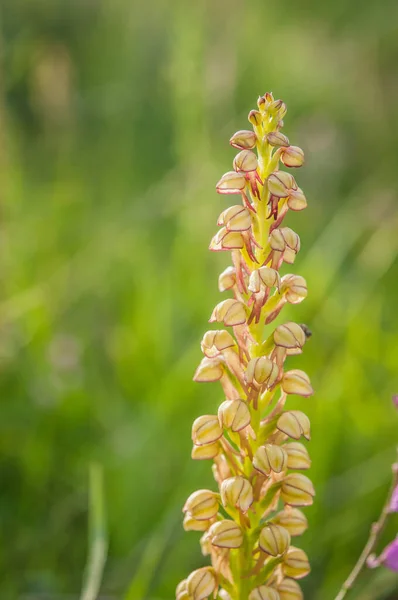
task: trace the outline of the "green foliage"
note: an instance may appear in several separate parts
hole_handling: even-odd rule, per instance
[[[255,94],[271,90],[291,107],[286,134],[305,149],[307,164],[297,178],[310,204],[298,227],[303,247],[295,268],[308,280],[309,298],[294,310],[294,318],[309,325],[314,334],[297,366],[310,374],[316,393],[305,409],[312,422],[311,474],[318,500],[308,512],[310,527],[302,542],[314,569],[303,585],[311,600],[332,598],[358,555],[387,490],[397,436],[397,419],[389,399],[398,389],[398,315],[395,308],[398,291],[397,128],[398,4],[363,2],[304,3],[224,2],[213,3],[154,0],[150,3],[119,1],[14,0],[1,7],[0,169],[1,173],[1,334],[0,339],[2,415],[0,440],[3,540],[0,550],[0,597],[41,600],[80,592],[87,553],[88,468],[92,460],[103,464],[108,524],[109,550],[102,591],[113,598],[162,600],[173,596],[176,583],[197,566],[196,534],[182,535],[181,505],[198,484],[212,485],[207,466],[190,461],[190,427],[194,418],[219,405],[219,390],[192,383],[191,378],[200,357],[199,342],[218,295],[216,277],[229,258],[207,252],[217,216],[226,205],[213,189],[220,173],[229,169],[234,154],[224,141],[242,124]],[[396,598],[397,578],[382,570],[362,576],[353,598]],[[295,228],[295,217],[290,215],[285,225]],[[397,531],[394,521],[387,537]]]

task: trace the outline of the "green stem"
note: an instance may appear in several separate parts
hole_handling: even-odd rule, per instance
[[[103,485],[103,471],[101,465],[97,464],[90,464],[89,479],[90,483],[89,490],[89,506],[90,528],[90,544],[89,555],[86,570],[86,575],[81,595],[81,600],[96,600],[99,594],[107,553],[107,538],[105,520],[105,507]]]
[[[251,562],[250,551],[251,550],[249,540],[247,534],[245,534],[243,544],[240,550],[240,570],[239,593],[238,600],[247,600],[249,595],[250,587],[250,579],[244,576],[246,572],[250,571],[251,566]]]

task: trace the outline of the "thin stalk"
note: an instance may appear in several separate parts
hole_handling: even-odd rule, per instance
[[[348,592],[353,586],[365,565],[368,558],[374,550],[386,523],[389,513],[389,508],[393,492],[398,483],[398,469],[396,463],[393,467],[393,473],[392,480],[389,492],[381,513],[379,519],[371,525],[370,535],[358,560],[350,574],[342,586],[340,591],[334,600],[343,600]]]

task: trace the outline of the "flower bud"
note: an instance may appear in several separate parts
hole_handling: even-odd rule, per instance
[[[270,193],[278,198],[288,198],[290,190],[297,188],[296,182],[291,174],[283,171],[275,171],[268,177],[267,182],[268,189]]]
[[[270,388],[275,384],[279,376],[279,369],[275,362],[265,356],[254,358],[250,360],[247,366],[245,374],[246,383],[258,387],[263,387]]]
[[[243,150],[238,153],[234,159],[233,164],[234,170],[238,172],[251,172],[256,170],[258,166],[258,162],[256,154],[249,150]]]
[[[219,423],[221,428],[230,429],[234,432],[238,432],[247,426],[250,422],[250,412],[246,403],[240,399],[235,399],[233,400],[225,400],[220,406],[218,410],[218,415]]]
[[[315,491],[312,483],[310,479],[304,475],[299,473],[291,473],[285,477],[282,483],[281,493],[281,497],[284,503],[293,506],[308,506],[313,504],[313,496],[315,496]]]
[[[296,146],[288,146],[282,150],[280,158],[284,165],[288,167],[301,167],[304,163],[304,153],[302,149]]]
[[[186,579],[185,579],[178,584],[176,590],[176,600],[190,600],[186,585],[187,581]]]
[[[212,251],[223,251],[237,249],[241,249],[245,246],[245,242],[241,232],[237,232],[229,231],[223,226],[212,239],[208,248]]]
[[[232,136],[230,140],[230,144],[234,147],[241,150],[250,149],[254,148],[256,144],[257,138],[256,134],[252,131],[248,130],[239,130]]]
[[[285,578],[279,585],[277,589],[280,596],[280,600],[303,600],[304,598],[303,594],[300,587],[297,582],[289,578]]]
[[[253,490],[249,481],[243,477],[239,476],[226,479],[222,482],[221,489],[221,497],[223,505],[234,507],[244,513],[247,512],[253,502]]]
[[[282,277],[281,282],[281,292],[289,303],[293,304],[297,304],[304,300],[307,296],[307,287],[306,280],[302,276],[291,274],[289,274]]]
[[[193,446],[191,454],[191,458],[195,460],[201,460],[212,459],[219,454],[220,450],[220,446],[218,442],[208,444],[199,446],[195,445]]]
[[[271,233],[269,237],[269,243],[272,250],[278,252],[283,252],[286,248],[286,242],[280,229],[274,229]]]
[[[239,194],[245,189],[246,185],[246,181],[245,176],[241,174],[234,171],[229,172],[225,173],[216,185],[216,191],[221,194]]]
[[[277,424],[277,428],[291,438],[299,440],[302,435],[308,440],[310,440],[310,422],[307,416],[303,412],[296,410],[284,412],[279,418]]]
[[[205,333],[201,343],[201,347],[202,351],[207,358],[213,358],[218,356],[224,351],[235,348],[236,346],[235,340],[229,332],[225,330],[212,330]]]
[[[310,571],[310,565],[307,556],[304,551],[298,548],[291,546],[284,558],[283,572],[286,577],[290,577],[296,579],[300,579],[306,576]]]
[[[296,233],[291,229],[287,227],[279,228],[279,230],[285,241],[286,246],[284,252],[283,259],[286,263],[291,264],[294,262],[296,254],[300,251],[300,239],[297,233]]]
[[[288,354],[293,354],[297,353],[297,349],[300,352],[306,341],[305,334],[302,328],[297,324],[293,322],[288,322],[277,327],[274,332],[274,341],[275,345],[286,349]]]
[[[273,520],[274,523],[279,525],[283,527],[288,531],[291,536],[300,536],[307,530],[308,526],[308,522],[306,517],[303,512],[296,508],[287,507],[276,515]]]
[[[243,535],[241,527],[231,520],[222,520],[213,524],[209,530],[209,538],[212,545],[222,548],[239,548],[243,542]]]
[[[258,293],[265,288],[277,287],[279,289],[281,282],[279,274],[276,270],[268,267],[261,267],[258,269],[253,270],[250,276],[249,282],[248,289],[254,293]]]
[[[280,556],[288,550],[290,543],[290,534],[286,529],[278,525],[270,523],[261,530],[259,538],[259,546],[262,551],[274,557]]]
[[[269,104],[268,111],[274,118],[279,120],[283,118],[287,112],[287,108],[285,104],[282,100],[279,99]]]
[[[299,211],[304,210],[307,206],[307,201],[305,196],[301,188],[297,188],[296,190],[291,190],[287,202],[288,208],[294,211]]]
[[[220,426],[216,415],[204,415],[197,418],[192,425],[192,440],[196,446],[199,446],[215,442],[224,434]]]
[[[229,298],[216,305],[209,320],[210,323],[217,321],[217,322],[221,322],[226,326],[235,326],[245,324],[247,319],[246,308],[244,303],[234,299]]]
[[[249,600],[280,600],[280,597],[277,591],[273,588],[263,585],[256,588],[251,592],[249,596]]]
[[[271,103],[274,102],[274,98],[272,93],[268,92],[267,92],[263,95],[265,96],[260,96],[257,101],[258,108],[263,112],[267,111]]]
[[[273,258],[272,267],[277,266],[279,269],[281,259],[290,265],[294,262],[296,255],[300,249],[300,237],[292,230],[286,227],[278,229],[273,229],[269,237],[269,242],[271,249],[274,253],[281,253],[282,257],[279,261],[275,261],[276,256]]]
[[[183,508],[183,512],[189,514],[190,517],[197,520],[207,521],[212,519],[217,516],[218,510],[219,508],[218,495],[210,490],[202,489],[204,490],[199,490],[191,494],[187,499]]]
[[[287,453],[288,458],[287,461],[287,465],[288,469],[297,470],[305,470],[310,468],[311,464],[311,460],[309,456],[308,452],[305,446],[298,442],[290,442],[292,443],[285,444],[284,448]]]
[[[194,375],[193,380],[197,382],[212,382],[220,380],[224,374],[224,370],[222,362],[219,358],[214,358],[210,359],[205,356],[200,363]]]
[[[264,475],[268,476],[271,472],[280,473],[287,467],[287,453],[281,446],[270,444],[266,444],[258,448],[253,459],[253,467]]]
[[[223,292],[233,288],[236,283],[236,268],[229,266],[220,274],[218,281],[218,288],[220,292]]]
[[[186,585],[188,593],[192,600],[206,600],[214,593],[217,588],[217,582],[215,573],[213,567],[204,567],[192,572],[187,579]]]
[[[228,208],[222,212],[218,220],[218,226],[224,225],[228,231],[233,231],[237,232],[242,231],[246,231],[250,229],[252,223],[250,214],[249,210],[241,205],[235,205]]]
[[[284,373],[281,383],[281,387],[286,394],[292,394],[299,395],[304,397],[308,397],[312,395],[314,391],[311,385],[310,380],[308,376],[303,370],[294,369]]]
[[[287,137],[285,135],[278,131],[267,133],[266,138],[268,142],[271,146],[282,147],[288,147],[289,145],[289,141]]]
[[[248,119],[251,124],[256,127],[260,126],[262,123],[262,116],[260,112],[256,110],[251,110],[248,115]]]
[[[202,532],[207,531],[214,521],[213,519],[203,520],[194,519],[190,513],[186,513],[183,522],[183,526],[185,531],[198,531]]]

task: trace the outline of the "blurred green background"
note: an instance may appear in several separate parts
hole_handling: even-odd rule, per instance
[[[207,252],[218,214],[229,204],[213,188],[222,173],[230,169],[234,153],[227,141],[235,130],[247,127],[247,112],[255,106],[257,96],[269,90],[288,104],[284,133],[306,151],[307,165],[296,175],[307,196],[310,208],[287,219],[301,236],[302,249],[294,270],[306,277],[310,291],[307,301],[283,315],[308,324],[314,333],[303,354],[290,362],[310,373],[317,396],[296,402],[312,418],[312,477],[318,491],[315,505],[307,511],[311,526],[301,542],[311,557],[313,572],[303,583],[308,600],[331,600],[359,554],[386,495],[398,432],[398,416],[391,406],[391,395],[398,390],[398,3],[394,1],[277,2],[225,0],[188,2],[184,0],[2,0],[0,4],[0,224],[0,370],[1,401],[0,472],[0,599],[50,600],[79,598],[88,550],[89,468],[94,461],[103,467],[109,547],[101,591],[101,599],[158,600],[173,598],[176,583],[204,562],[198,546],[199,534],[182,532],[180,506],[195,488],[213,485],[209,464],[190,461],[190,425],[198,415],[214,411],[221,398],[219,387],[194,384],[190,379],[201,356],[199,344],[213,306],[219,299],[216,276],[229,262],[228,255]],[[398,599],[398,576],[381,569],[364,574],[352,599]],[[392,519],[384,541],[396,535],[398,521]]]

